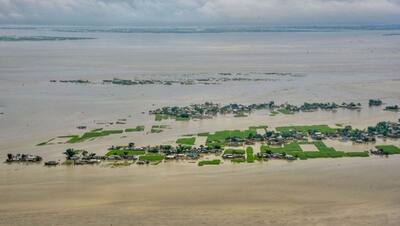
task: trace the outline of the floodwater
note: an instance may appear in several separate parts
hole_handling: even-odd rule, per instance
[[[63,159],[62,151],[68,147],[83,148],[103,155],[109,145],[123,145],[132,141],[139,145],[173,143],[180,135],[229,129],[241,129],[257,125],[267,125],[271,128],[284,125],[325,124],[333,126],[338,123],[363,128],[381,121],[397,121],[400,114],[367,107],[368,98],[379,98],[388,104],[400,104],[400,36],[383,36],[388,31],[288,32],[244,33],[152,33],[57,32],[52,30],[0,29],[0,35],[93,37],[98,39],[89,40],[0,42],[0,113],[0,160],[4,161],[6,153],[32,153],[41,155],[47,160]],[[139,225],[206,224],[296,224],[334,224],[363,225],[368,220],[374,224],[396,225],[400,219],[398,201],[398,157],[380,158],[302,161],[291,164],[277,162],[247,166],[223,165],[216,168],[200,168],[193,164],[165,164],[142,168],[135,166],[118,169],[106,167],[69,167],[45,168],[41,166],[11,165],[1,164],[0,185],[0,225],[25,225],[31,223],[45,225],[126,225],[137,221]],[[340,110],[334,113],[322,111],[270,117],[268,111],[256,112],[245,118],[222,116],[213,119],[184,122],[167,121],[157,122],[147,114],[148,110],[168,105],[184,105],[209,101],[220,103],[241,103],[245,104],[270,102],[300,104],[305,102],[355,101],[365,105],[361,111]],[[159,85],[125,86],[94,84],[75,84],[49,83],[50,79],[87,79],[95,81],[116,78],[172,78],[176,79],[204,75],[214,75],[221,72],[238,73],[294,73],[302,76],[272,76],[274,81],[233,81],[216,85]],[[142,133],[131,133],[124,137],[116,135],[73,145],[57,144],[39,147],[34,145],[58,136],[83,133],[76,126],[85,125],[90,129],[102,127],[95,122],[113,122],[121,118],[127,118],[127,124],[106,127],[120,129],[146,125],[146,131]],[[329,145],[341,150],[364,150],[370,146],[357,146],[332,141]],[[153,124],[169,124],[170,128],[159,134],[147,134]],[[80,216],[81,222],[73,221],[69,216]],[[399,145],[399,141],[378,141],[384,143],[393,143]]]

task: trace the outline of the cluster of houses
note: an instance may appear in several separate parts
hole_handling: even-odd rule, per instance
[[[42,161],[42,157],[36,155],[28,154],[15,154],[8,153],[7,156],[6,163],[13,163],[22,162],[26,163],[33,162],[40,162]]]
[[[149,111],[149,114],[154,115],[158,114],[173,117],[177,117],[193,119],[194,118],[200,119],[205,118],[211,118],[219,114],[238,114],[249,113],[253,111],[258,110],[268,109],[272,110],[279,109],[277,110],[284,109],[289,113],[293,113],[302,111],[306,112],[318,110],[320,109],[325,110],[334,110],[340,108],[350,109],[353,110],[361,108],[361,103],[356,103],[352,102],[348,103],[343,102],[342,104],[330,103],[305,103],[299,106],[287,104],[276,105],[274,101],[264,103],[245,105],[236,103],[224,105],[215,104],[211,102],[206,102],[203,104],[193,104],[186,106],[181,107],[177,106],[170,106],[164,107]]]
[[[281,159],[285,160],[292,161],[296,160],[297,158],[291,155],[284,153],[279,153],[265,152],[261,152],[256,154],[257,157],[263,159]]]
[[[180,107],[176,106],[168,107],[164,107],[154,110],[150,110],[148,114],[156,114],[165,115],[173,117],[192,118],[211,118],[219,114],[237,114],[246,112],[250,112],[254,110],[266,109],[270,109],[274,106],[274,102],[271,102],[259,104],[244,105],[240,104],[230,104],[221,106],[221,105],[210,102],[206,102],[203,104],[192,104],[188,106]]]
[[[330,103],[309,103],[305,102],[305,103],[299,106],[289,104],[285,104],[278,107],[282,108],[292,113],[303,111],[303,112],[307,112],[319,110],[334,110],[340,108],[348,109],[352,110],[361,109],[361,103],[356,103],[352,102],[348,103],[343,102],[342,104],[338,104],[334,102]]]
[[[290,130],[286,132],[266,131],[266,134],[250,133],[248,137],[243,138],[237,137],[227,137],[223,143],[232,147],[237,147],[245,145],[252,145],[257,142],[264,142],[270,145],[279,146],[292,141],[296,140],[298,141],[311,139],[315,140],[334,139],[339,139],[342,141],[352,141],[356,143],[362,143],[375,142],[377,137],[380,138],[400,138],[400,123],[394,122],[380,122],[376,125],[363,130],[354,129],[350,126],[347,126],[342,129],[338,129],[333,132],[324,132],[312,130],[306,132],[302,132],[294,130]]]

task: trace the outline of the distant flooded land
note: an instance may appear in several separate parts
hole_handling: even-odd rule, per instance
[[[374,26],[356,27],[231,28],[152,28],[108,27],[0,26],[0,163],[0,225],[244,225],[397,225],[400,220],[399,192],[400,168],[400,61],[399,28]]]

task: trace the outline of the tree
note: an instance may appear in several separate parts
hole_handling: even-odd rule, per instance
[[[88,151],[84,150],[82,152],[82,156],[86,156],[85,157],[88,155]]]
[[[67,159],[71,159],[74,155],[75,156],[76,153],[74,149],[70,148],[69,149],[65,149],[67,150],[62,154],[65,154]]]

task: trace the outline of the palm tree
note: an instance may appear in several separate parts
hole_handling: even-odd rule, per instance
[[[70,148],[69,149],[65,149],[67,150],[62,154],[65,154],[67,159],[71,159],[74,155],[75,157],[76,151],[75,153],[74,149]]]

